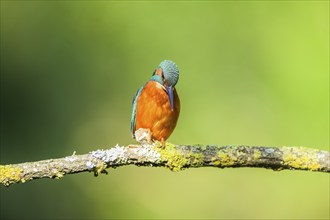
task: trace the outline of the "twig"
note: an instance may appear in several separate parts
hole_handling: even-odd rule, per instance
[[[330,152],[321,150],[303,147],[278,147],[242,146],[219,146],[209,145],[205,146],[199,145],[190,146],[166,144],[165,149],[160,148],[158,143],[151,145],[132,145],[121,147],[119,145],[107,150],[98,150],[82,155],[73,155],[62,158],[16,164],[0,165],[0,180],[1,184],[8,186],[14,183],[23,183],[34,179],[47,178],[61,178],[65,175],[88,171],[92,171],[96,177],[100,173],[107,173],[105,169],[111,167],[116,167],[128,165],[164,167],[168,168],[173,171],[178,171],[185,168],[198,167],[216,167],[220,168],[231,167],[258,167],[279,170],[287,169],[292,170],[306,170],[330,173]]]

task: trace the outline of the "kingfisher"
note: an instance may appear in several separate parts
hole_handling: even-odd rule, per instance
[[[149,81],[138,90],[133,100],[133,108],[131,122],[131,133],[134,139],[140,142],[140,140],[145,139],[150,143],[153,141],[160,141],[163,147],[165,147],[165,142],[169,137],[175,128],[176,126],[180,111],[180,100],[177,92],[175,88],[179,78],[179,71],[177,66],[172,60],[163,60],[153,73]]]

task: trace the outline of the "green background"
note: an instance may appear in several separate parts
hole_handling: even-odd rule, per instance
[[[176,129],[168,141],[179,144],[261,145],[268,146],[303,146],[329,150],[329,1],[239,1],[235,2],[219,1],[200,2],[196,1],[165,2],[67,1],[1,1],[1,164],[15,163],[67,156],[76,151],[81,154],[97,149],[133,143],[130,133],[131,101],[138,88],[149,79],[153,71],[162,60],[170,59],[176,62],[180,71],[180,79],[176,87],[181,100],[181,114]],[[94,178],[91,172],[67,176],[60,180],[43,179],[6,188],[1,186],[1,219],[40,219],[171,218],[190,218],[329,219],[329,174],[298,171],[275,171],[249,168],[229,169],[200,168],[174,173],[162,168],[149,168],[129,166],[116,169],[109,169],[109,174]]]

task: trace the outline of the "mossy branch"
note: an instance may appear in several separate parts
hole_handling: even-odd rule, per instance
[[[34,179],[47,178],[61,178],[67,174],[72,174],[82,172],[93,172],[96,177],[100,173],[107,173],[105,169],[111,167],[116,167],[128,165],[146,166],[165,167],[173,171],[178,171],[185,168],[198,167],[216,167],[220,168],[231,167],[256,167],[272,169],[277,171],[286,169],[293,170],[306,170],[330,173],[330,152],[321,150],[303,147],[277,147],[243,146],[219,146],[209,145],[205,146],[199,145],[190,146],[166,144],[165,149],[160,148],[158,143],[151,145],[142,145],[116,146],[107,150],[96,150],[87,154],[79,155],[74,154],[63,158],[46,160],[16,164],[0,165],[0,180],[1,184],[8,186],[14,183],[23,183]]]

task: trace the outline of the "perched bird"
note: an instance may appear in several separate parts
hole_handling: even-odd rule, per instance
[[[148,82],[138,90],[133,100],[133,107],[131,123],[131,132],[133,137],[138,141],[145,138],[150,144],[152,140],[157,140],[161,142],[163,147],[165,146],[165,142],[171,134],[176,126],[180,111],[180,101],[175,88],[179,78],[179,71],[176,64],[172,61],[168,60],[164,60],[159,65]]]

